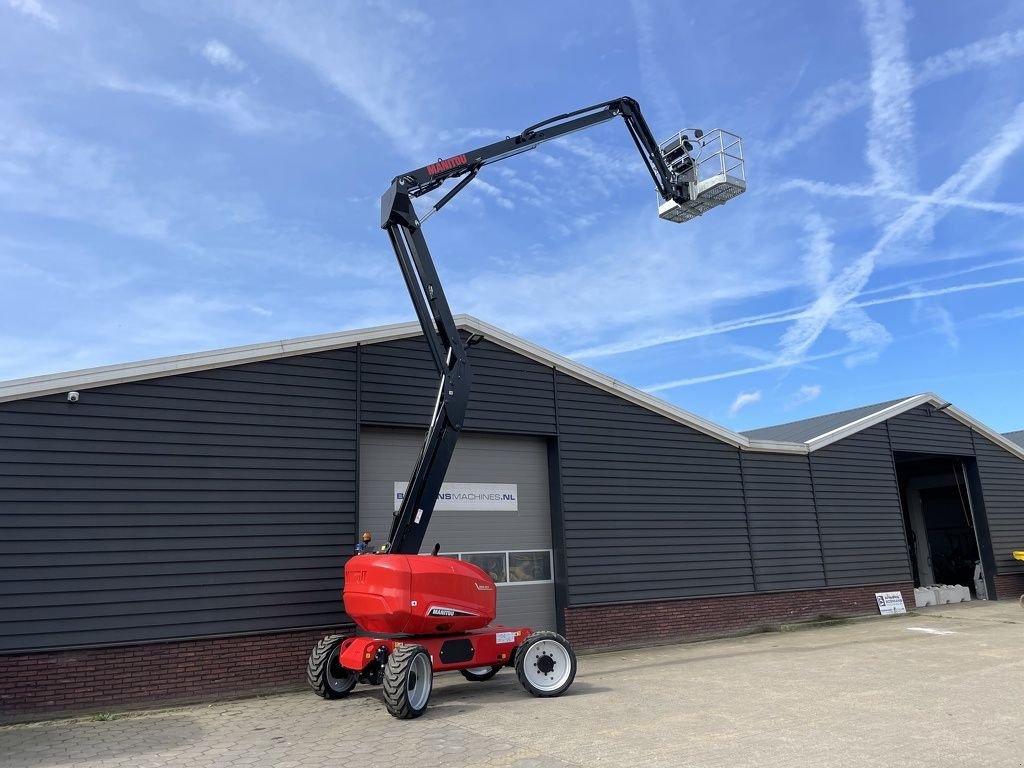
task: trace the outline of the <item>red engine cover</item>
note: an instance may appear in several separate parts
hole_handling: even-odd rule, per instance
[[[494,583],[484,571],[473,564],[445,557],[424,555],[369,554],[352,557],[346,564],[343,598],[346,612],[365,631],[376,633],[422,635],[463,632],[487,626],[496,617],[496,589]]]

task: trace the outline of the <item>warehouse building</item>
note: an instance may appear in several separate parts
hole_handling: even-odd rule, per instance
[[[342,565],[363,529],[383,542],[421,442],[436,392],[436,374],[418,324],[404,324],[0,383],[0,612],[0,654],[4,655],[0,715],[7,718],[264,690],[298,683],[309,649],[325,633],[350,627],[340,600]],[[877,612],[875,593],[898,590],[912,606],[914,585],[955,579],[999,599],[1024,593],[1024,567],[1010,552],[1024,547],[1024,448],[931,393],[739,435],[471,317],[460,317],[475,375],[469,414],[424,548],[479,563],[498,583],[500,621],[562,631],[580,649],[727,634],[790,621]]]

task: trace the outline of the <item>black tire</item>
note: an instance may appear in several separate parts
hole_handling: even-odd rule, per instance
[[[491,679],[502,669],[501,665],[486,667],[481,667],[459,670],[465,680],[483,682]]]
[[[316,695],[326,699],[338,699],[347,696],[355,686],[358,674],[341,666],[339,658],[339,647],[346,637],[342,635],[328,635],[318,642],[311,653],[307,664],[306,675],[307,683]]]
[[[432,666],[431,657],[424,647],[417,645],[403,645],[395,648],[388,659],[384,672],[383,689],[385,705],[390,714],[399,719],[413,719],[423,714],[427,707],[432,690]]]
[[[530,634],[516,652],[515,665],[518,679],[528,693],[540,697],[556,697],[565,692],[571,685],[575,677],[577,666],[576,656],[571,646],[566,639],[554,632],[542,631]]]

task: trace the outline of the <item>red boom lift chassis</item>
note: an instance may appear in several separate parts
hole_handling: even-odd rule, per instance
[[[450,558],[418,554],[463,423],[472,382],[465,341],[460,337],[422,232],[422,224],[470,183],[484,166],[531,149],[542,143],[619,117],[623,118],[655,184],[659,197],[659,216],[673,222],[687,221],[745,191],[740,138],[723,131],[682,131],[661,145],[655,141],[635,99],[621,98],[547,119],[514,136],[397,176],[382,197],[381,227],[387,231],[441,381],[432,419],[402,503],[395,515],[387,543],[374,553],[351,557],[345,565],[343,599],[346,612],[365,635],[328,635],[315,646],[307,664],[307,679],[313,691],[325,699],[346,697],[358,683],[383,686],[385,706],[398,719],[416,718],[426,710],[432,691],[433,673],[457,670],[470,681],[485,681],[505,667],[513,667],[524,688],[534,696],[555,697],[567,690],[576,675],[577,659],[568,641],[556,632],[490,625],[496,615],[496,586],[489,576],[474,564]],[[417,216],[411,200],[463,176],[422,218]]]

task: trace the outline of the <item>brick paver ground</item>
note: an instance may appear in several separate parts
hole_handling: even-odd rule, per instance
[[[326,702],[304,692],[127,715],[111,721],[78,720],[0,727],[0,766],[72,766],[76,768],[262,766],[277,768],[483,766],[814,766],[1024,766],[1024,613],[1016,601],[953,607],[919,615],[695,644],[581,656],[578,680],[567,695],[550,701],[526,696],[510,670],[485,683],[468,683],[457,675],[438,676],[429,711],[417,721],[396,721],[385,712],[378,689],[359,688],[346,700]]]

